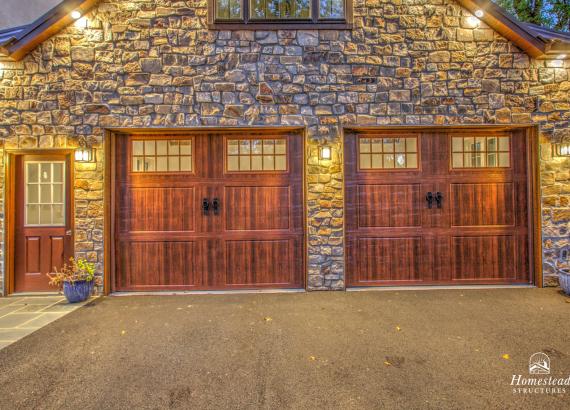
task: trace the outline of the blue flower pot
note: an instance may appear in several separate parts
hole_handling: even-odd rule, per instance
[[[94,287],[94,281],[76,281],[72,283],[70,282],[64,282],[63,287],[63,292],[69,303],[76,303],[84,301],[88,299],[91,294]]]

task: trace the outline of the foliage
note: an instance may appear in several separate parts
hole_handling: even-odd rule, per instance
[[[570,31],[570,0],[495,0],[496,3],[518,18],[519,20],[556,29],[563,31]]]
[[[78,259],[71,257],[69,263],[65,263],[59,271],[56,267],[54,274],[47,274],[50,280],[49,284],[56,287],[62,288],[64,282],[72,283],[79,281],[85,281],[89,282],[94,281],[97,286],[101,285],[101,277],[95,275],[95,265],[82,258]]]

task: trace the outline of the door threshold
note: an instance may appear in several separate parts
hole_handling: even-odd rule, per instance
[[[436,290],[480,290],[503,289],[537,288],[535,285],[521,284],[514,284],[512,285],[432,285],[410,286],[376,286],[347,288],[346,292],[356,292],[379,291],[401,291]]]
[[[246,290],[204,290],[182,291],[132,291],[126,292],[124,291],[111,293],[110,296],[120,297],[139,296],[168,296],[191,295],[222,295],[245,294],[269,294],[292,293],[306,293],[305,289],[250,289]]]
[[[49,297],[60,296],[64,297],[63,293],[57,292],[51,292],[47,291],[49,292],[22,292],[12,293],[6,296],[7,297],[38,297]]]

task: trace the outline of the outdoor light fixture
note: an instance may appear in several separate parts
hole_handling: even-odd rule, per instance
[[[484,11],[480,9],[479,9],[477,10],[476,10],[474,14],[475,14],[476,17],[481,18],[484,16]]]
[[[554,156],[561,157],[569,157],[570,155],[570,142],[566,142],[564,143],[557,143],[553,144],[553,152]]]
[[[322,160],[331,160],[332,156],[332,148],[328,145],[324,145],[320,147],[319,154],[319,158]]]
[[[77,149],[76,147],[75,154],[75,160],[78,162],[93,162],[95,158],[95,149],[89,146],[86,140],[82,135],[79,139],[79,145]]]
[[[77,10],[73,10],[75,11],[72,11],[70,15],[74,20],[78,20],[81,16],[81,12]]]

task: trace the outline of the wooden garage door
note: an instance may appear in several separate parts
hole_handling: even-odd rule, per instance
[[[190,135],[149,135],[121,136],[117,137],[117,201],[115,291],[265,288],[297,288],[303,286],[304,258],[302,169],[303,141],[300,135],[266,134],[213,133]]]
[[[347,286],[415,285],[428,284],[504,284],[527,283],[531,282],[527,147],[524,131],[504,132],[462,131],[458,132],[444,132],[352,134],[346,136],[346,194]]]

